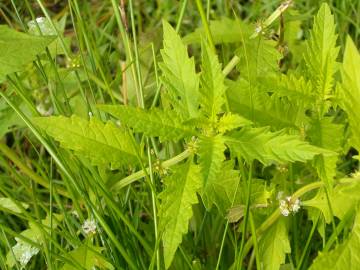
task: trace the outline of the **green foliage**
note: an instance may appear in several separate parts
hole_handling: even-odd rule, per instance
[[[0,197],[0,209],[3,210],[10,210],[10,212],[19,213],[23,212],[22,211],[22,209],[18,206],[19,202],[15,202],[11,199],[10,198],[6,198]],[[22,201],[21,206],[25,209],[26,209],[30,206],[26,203],[23,203]]]
[[[241,58],[239,70],[248,81],[255,85],[257,83],[256,79],[265,75],[268,76],[272,74],[280,71],[278,64],[281,58],[281,54],[279,52],[275,47],[275,42],[271,40],[268,40],[262,37],[258,37],[255,39],[251,39],[246,41],[243,47],[242,47],[237,51],[237,55]]]
[[[70,118],[62,116],[57,116],[42,118],[33,118],[34,123],[45,131],[49,135],[55,138],[55,140],[59,141],[62,147],[73,150],[79,155],[89,158],[94,165],[105,165],[110,163],[112,168],[115,168],[136,162],[136,151],[134,148],[131,138],[124,129],[115,126],[113,123],[109,122],[105,124],[93,117],[88,121],[74,115]]]
[[[34,60],[38,54],[44,51],[46,47],[54,40],[54,36],[34,36],[16,31],[4,25],[0,25],[0,41],[1,45],[0,64],[0,79],[14,72],[23,70],[24,66]]]
[[[224,152],[225,148],[224,139],[222,135],[218,135],[213,137],[201,137],[198,145],[199,149],[198,153],[200,158],[199,159],[199,164],[203,178],[202,199],[205,206],[209,209],[214,202],[216,191],[216,185],[218,181],[223,160],[224,160]]]
[[[320,253],[313,263],[309,269],[312,270],[320,270],[324,269],[339,270],[344,269],[355,270],[359,268],[360,262],[360,258],[358,252],[360,245],[360,214],[357,212],[355,219],[352,230],[350,234],[346,240],[340,245],[339,245],[332,250],[324,253]]]
[[[101,250],[102,252],[103,248],[94,246],[87,246],[83,245],[78,247],[72,251],[68,254],[72,260],[82,267],[87,270],[91,270],[95,268],[106,269],[114,270],[115,269],[101,254]],[[74,270],[79,269],[78,266],[74,266],[69,264],[65,264],[61,269],[62,270]]]
[[[341,92],[343,107],[348,115],[350,125],[352,134],[351,139],[351,143],[359,152],[360,148],[360,128],[359,124],[360,118],[360,113],[358,109],[357,109],[360,103],[360,55],[350,37],[348,37],[346,42],[346,46],[344,54],[344,58],[342,67],[341,71],[342,79],[343,83],[341,88]]]
[[[319,101],[322,102],[328,99],[332,93],[332,91],[334,84],[334,74],[336,71],[336,61],[339,51],[339,47],[336,47],[337,36],[335,33],[335,28],[334,17],[331,13],[329,6],[327,4],[323,3],[314,19],[313,28],[310,33],[310,37],[306,43],[306,52],[304,56],[306,64],[308,68],[308,75],[312,82]]]
[[[303,206],[311,207],[319,209],[322,213],[327,223],[330,223],[331,221],[332,214],[342,220],[346,213],[356,206],[360,199],[359,190],[360,192],[360,182],[358,176],[355,178],[351,178],[341,179],[338,185],[337,184],[329,195],[329,203],[326,194],[324,190],[319,191],[314,198],[303,202]]]
[[[228,43],[241,43],[245,38],[250,36],[251,31],[251,27],[247,24],[238,19],[233,20],[225,17],[219,20],[210,21],[210,30],[215,44]],[[183,39],[186,44],[197,43],[201,43],[202,39],[205,35],[203,27],[202,27],[195,30],[194,32],[187,35]]]
[[[163,21],[164,40],[163,43],[164,48],[161,51],[163,61],[160,66],[163,73],[162,80],[167,90],[172,102],[172,104],[178,113],[187,117],[192,118],[197,116],[199,103],[199,77],[195,71],[195,63],[193,58],[189,58],[186,47],[175,31],[167,22]]]
[[[129,126],[133,128],[135,132],[141,132],[148,136],[159,137],[161,141],[172,140],[178,140],[185,137],[190,137],[197,134],[196,130],[182,123],[183,122],[176,112],[169,110],[165,111],[154,108],[148,111],[138,108],[127,106],[107,105],[103,105],[98,107],[104,111],[109,113],[121,120],[121,124]]]
[[[288,236],[287,222],[284,218],[280,218],[275,224],[273,224],[259,242],[259,254],[261,254],[261,260],[264,270],[276,270],[280,268],[280,265],[285,263],[286,254],[291,252],[290,243]]]
[[[285,128],[298,129],[298,130],[304,127],[308,120],[305,114],[304,107],[294,101],[289,101],[280,97],[279,98],[275,92],[271,97],[265,92],[255,87],[250,87],[249,82],[243,79],[236,81],[228,81],[228,85],[229,87],[227,93],[230,110],[237,113],[246,118],[249,119],[259,126],[267,126],[271,125],[272,128],[277,130]],[[278,90],[282,89],[277,84],[271,85]],[[266,87],[266,91],[269,91],[270,87]]]
[[[202,69],[201,78],[200,99],[202,106],[203,113],[214,122],[218,113],[221,112],[221,109],[225,102],[224,98],[224,94],[226,89],[224,83],[224,76],[222,73],[221,66],[215,53],[211,50],[209,46],[205,43],[202,48]]]
[[[162,233],[165,267],[167,270],[170,266],[177,249],[182,240],[182,236],[188,232],[188,223],[192,216],[192,205],[198,203],[196,193],[201,186],[200,168],[192,163],[191,157],[188,162],[173,169],[172,174],[165,179],[165,190],[160,194],[161,204],[159,212],[160,226],[160,230]]]
[[[268,164],[275,161],[281,163],[300,161],[304,162],[312,159],[318,154],[332,155],[332,152],[324,149],[319,148],[299,139],[297,136],[285,134],[283,131],[274,132],[270,132],[268,128],[244,128],[239,131],[233,132],[226,137],[226,144],[238,154],[246,160],[250,162],[255,159],[258,160],[264,164]]]
[[[40,10],[14,0],[1,3],[1,13],[12,28],[0,26],[0,81],[0,269],[133,269],[255,269],[314,269],[357,269],[359,264],[356,251],[359,247],[359,214],[360,190],[357,153],[360,149],[360,63],[360,54],[349,36],[341,63],[343,32],[349,32],[354,38],[354,22],[349,30],[340,23],[338,40],[335,21],[339,19],[348,1],[331,0],[330,5],[300,0],[293,7],[288,0],[280,4],[276,1],[246,3],[216,1],[202,8],[202,0],[173,2],[159,1],[153,5],[143,1],[101,1],[58,1],[54,4],[37,1],[44,18],[33,18]],[[158,22],[165,13],[170,23],[163,22],[163,44],[159,35]],[[352,3],[347,21],[356,22],[352,15],[360,5]],[[319,6],[311,31],[306,21]],[[175,22],[172,17],[178,7],[179,13]],[[23,29],[28,33],[21,33],[12,29]],[[320,235],[324,243],[317,243]]]

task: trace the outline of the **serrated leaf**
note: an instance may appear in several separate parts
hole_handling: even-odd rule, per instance
[[[89,270],[98,269],[96,268],[103,269],[108,269],[113,270],[115,269],[112,264],[107,261],[101,254],[101,252],[103,249],[102,247],[90,246],[81,245],[72,251],[67,254],[78,264],[81,265],[84,269]],[[61,269],[62,270],[75,270],[80,269],[76,266],[66,263]]]
[[[236,53],[240,58],[240,62],[238,68],[243,77],[255,85],[260,81],[256,79],[266,75],[275,74],[280,71],[279,62],[282,56],[276,48],[276,43],[272,40],[266,40],[260,36],[254,39],[250,39],[245,42],[245,48],[244,46],[237,50]]]
[[[343,98],[342,103],[343,103],[342,107],[346,112],[348,116],[352,135],[351,138],[351,144],[360,152],[360,110],[358,109],[360,104],[360,55],[355,45],[349,36],[346,42],[346,46],[344,54],[344,59],[341,73],[343,82],[342,87],[342,94]]]
[[[0,25],[0,43],[1,47],[0,54],[0,78],[4,77],[9,74],[23,69],[25,65],[35,60],[36,56],[44,50],[55,38],[51,36],[34,36],[19,32],[8,27],[4,25]]]
[[[233,20],[225,17],[219,20],[210,21],[210,32],[211,32],[214,44],[229,43],[239,43],[245,40],[249,37],[253,30],[253,28],[248,24],[244,23],[238,19]],[[186,44],[196,43],[200,43],[203,37],[206,35],[203,27],[197,29],[193,32],[184,37],[183,39]]]
[[[222,72],[221,66],[216,55],[204,41],[202,48],[202,65],[201,82],[200,95],[201,107],[203,112],[205,116],[209,117],[211,121],[215,122],[217,114],[221,112],[221,108],[225,102],[224,95],[226,89],[224,83],[224,76]]]
[[[304,206],[316,208],[320,210],[324,216],[326,223],[330,223],[332,221],[332,217],[331,212],[341,220],[347,212],[357,204],[360,200],[360,181],[358,177],[354,178],[356,179],[350,178],[340,179],[340,184],[336,185],[333,190],[329,194],[329,199],[331,206],[331,211],[329,205],[325,191],[321,190],[317,193],[315,197],[302,203]]]
[[[331,117],[325,117],[321,119],[316,119],[312,120],[310,129],[308,133],[312,143],[317,146],[338,152],[342,149],[342,143],[344,135],[343,133],[344,129],[343,125],[333,123]],[[326,184],[330,188],[332,187],[333,181],[336,174],[336,165],[338,158],[337,154],[329,157],[319,156],[315,157],[313,163],[317,171],[319,176]]]
[[[168,90],[169,95],[172,99],[174,108],[176,109],[178,113],[186,117],[191,118],[196,117],[198,113],[199,99],[199,76],[196,74],[194,58],[189,58],[186,47],[174,29],[167,22],[163,21],[163,30],[164,34],[163,47],[161,51],[163,62],[159,64],[163,73],[162,80],[166,89]]]
[[[196,165],[192,163],[192,158],[189,158],[187,162],[174,168],[172,174],[165,179],[166,188],[160,195],[161,203],[159,213],[160,230],[163,232],[162,236],[164,251],[165,268],[168,269],[170,266],[176,251],[179,245],[182,241],[182,236],[188,232],[188,224],[193,214],[192,210],[192,206],[198,202],[196,193],[201,186],[202,181],[201,180],[200,168]]]
[[[237,114],[230,113],[226,113],[219,119],[218,124],[218,131],[221,133],[226,133],[224,132],[230,131],[239,127],[247,126],[252,124],[253,123],[249,120]]]
[[[235,200],[235,194],[239,188],[240,176],[240,172],[234,169],[234,161],[230,160],[226,160],[221,165],[220,171],[218,175],[217,181],[213,181],[212,183],[213,196],[212,200],[219,210],[224,216],[228,210],[233,204]]]
[[[250,209],[254,209],[265,208],[269,206],[269,201],[272,195],[272,191],[267,188],[266,182],[260,179],[252,179],[251,184],[250,205]],[[246,192],[247,188],[247,183],[244,181],[242,181],[238,189],[235,197],[234,206],[229,209],[227,216],[229,222],[237,222],[245,215],[247,196]]]
[[[320,101],[323,101],[327,99],[331,93],[334,85],[334,77],[336,61],[339,51],[339,47],[336,47],[337,36],[335,33],[335,27],[334,17],[331,13],[329,6],[325,3],[323,3],[314,19],[313,28],[310,33],[310,37],[306,43],[306,52],[304,56],[308,70],[309,76],[313,83],[315,91],[317,94]]]
[[[199,161],[199,166],[200,166],[203,179],[202,192],[202,199],[204,204],[207,209],[210,209],[214,201],[216,190],[215,186],[218,181],[218,179],[223,160],[225,159],[224,153],[225,149],[224,139],[221,135],[217,135],[212,137],[203,137],[199,139],[198,147]]]
[[[174,111],[168,110],[161,110],[157,108],[146,110],[129,106],[115,105],[101,105],[97,106],[102,110],[111,114],[115,117],[121,120],[121,123],[132,127],[134,131],[143,133],[148,136],[159,137],[161,141],[172,140],[177,140],[197,134],[196,130],[192,127],[188,125],[183,125],[181,119]]]
[[[286,218],[281,218],[267,230],[264,236],[260,239],[259,244],[259,253],[261,257],[261,261],[264,270],[278,270],[280,267],[280,265],[285,263],[286,253],[291,253],[290,242],[288,238],[288,233],[286,223]]]
[[[310,270],[321,270],[325,269],[330,270],[345,270],[343,269],[352,270],[358,270],[360,265],[360,258],[359,254],[360,246],[360,216],[359,211],[356,215],[353,227],[349,237],[340,245],[339,245],[334,249],[328,252],[320,253],[313,262],[309,269]]]
[[[228,99],[230,110],[248,119],[261,126],[271,126],[273,129],[278,130],[284,128],[288,128],[301,129],[307,121],[303,108],[297,104],[287,100],[275,96],[269,96],[266,92],[262,91],[255,87],[250,87],[249,82],[243,79],[234,82],[232,81],[228,81],[227,97]]]
[[[35,118],[33,119],[34,123],[45,131],[48,135],[53,136],[55,140],[59,141],[61,146],[68,149],[74,150],[76,154],[89,158],[94,165],[107,165],[110,163],[112,168],[117,168],[120,166],[131,164],[133,162],[137,162],[136,153],[131,139],[125,130],[117,127],[111,122],[103,123],[99,120],[93,117],[88,121],[74,115],[70,118],[62,116],[58,116]]]
[[[306,80],[303,76],[296,76],[290,73],[291,74],[281,74],[278,76],[270,76],[264,79],[262,85],[265,89],[264,90],[268,92],[272,92],[274,97],[275,96],[279,98],[286,97],[295,104],[304,108],[311,108],[316,101],[316,96],[313,91],[311,82]]]
[[[238,131],[230,133],[226,138],[226,144],[246,160],[251,161],[255,159],[266,165],[274,161],[282,163],[289,162],[300,161],[304,162],[313,159],[315,155],[322,154],[329,155],[333,155],[333,152],[311,145],[308,142],[300,140],[296,135],[287,135],[282,131],[274,132],[270,132],[268,128],[249,128],[245,127]]]

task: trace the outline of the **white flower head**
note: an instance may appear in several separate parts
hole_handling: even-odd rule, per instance
[[[291,196],[287,196],[285,199],[281,199],[279,203],[279,205],[280,211],[283,216],[289,216],[290,213],[296,213],[299,211],[301,203],[300,199],[298,198],[294,201],[293,201]]]
[[[86,235],[92,235],[96,234],[97,227],[96,222],[94,219],[86,219],[83,224],[82,227],[83,230]]]

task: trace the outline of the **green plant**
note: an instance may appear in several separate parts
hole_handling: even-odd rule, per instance
[[[0,26],[0,41],[4,47],[0,53],[2,89],[0,93],[0,135],[8,134],[14,124],[21,128],[12,132],[14,143],[0,142],[1,158],[0,210],[8,213],[0,227],[1,251],[0,266],[5,269],[31,267],[35,269],[165,269],[279,269],[284,266],[293,269],[358,269],[359,225],[359,180],[354,153],[360,149],[359,113],[356,109],[360,102],[360,55],[351,38],[347,38],[342,60],[334,18],[328,5],[322,4],[316,15],[307,39],[303,42],[300,23],[287,0],[266,20],[258,22],[255,29],[243,20],[225,18],[208,22],[201,1],[195,2],[204,26],[182,38],[168,22],[162,21],[163,39],[159,56],[155,39],[142,49],[137,39],[133,3],[129,1],[129,25],[124,23],[124,7],[118,8],[116,2],[100,5],[99,9],[105,12],[111,6],[113,13],[96,36],[89,32],[76,0],[69,1],[69,10],[78,47],[78,52],[71,51],[70,42],[63,34],[66,19],[52,20],[40,0],[38,4],[47,18],[37,19],[27,1],[27,7],[33,18],[29,25],[32,35],[18,32],[5,26]],[[120,34],[122,54],[116,50],[116,43],[110,35],[117,27]],[[189,56],[187,45],[191,45],[193,56]],[[119,59],[123,60],[122,69],[117,68]],[[11,227],[19,221],[26,225]],[[181,26],[182,14],[176,24]]]

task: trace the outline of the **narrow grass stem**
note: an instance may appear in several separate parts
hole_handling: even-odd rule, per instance
[[[210,29],[205,13],[203,8],[202,1],[200,0],[196,0],[197,9],[198,9],[201,19],[202,23],[204,27],[205,31],[209,44],[211,48],[214,52],[216,51],[214,43]]]
[[[0,142],[0,152],[1,152],[18,167],[20,171],[26,175],[36,183],[48,189],[50,189],[51,184],[50,183],[50,182],[46,180],[34,172],[27,166],[26,166],[16,154],[16,153],[3,143]],[[68,193],[63,189],[59,187],[53,187],[57,192],[65,197],[70,197]]]

